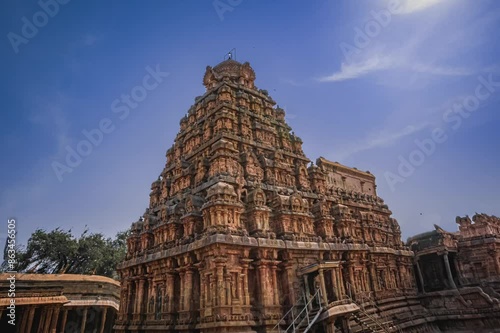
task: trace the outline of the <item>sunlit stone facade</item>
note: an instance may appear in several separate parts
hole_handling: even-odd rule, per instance
[[[166,164],[158,179],[152,183],[149,207],[139,221],[133,223],[126,260],[119,267],[122,283],[120,312],[115,327],[118,332],[232,332],[271,331],[288,310],[319,289],[324,313],[314,330],[329,332],[346,332],[358,325],[348,316],[359,310],[358,305],[366,298],[375,301],[398,299],[414,305],[417,292],[413,268],[413,253],[402,243],[399,225],[382,199],[377,196],[375,178],[371,173],[348,167],[321,157],[313,163],[303,153],[301,140],[285,122],[285,111],[263,90],[255,86],[255,72],[249,64],[229,59],[213,67],[207,67],[203,80],[206,93],[196,98],[194,104],[180,122],[180,129],[171,148],[166,151]],[[412,321],[413,312],[403,309],[407,314],[400,322]],[[421,319],[412,322],[414,327],[425,327],[426,319]]]

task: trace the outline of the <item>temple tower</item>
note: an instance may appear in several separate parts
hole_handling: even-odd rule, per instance
[[[372,174],[320,158],[313,164],[302,151],[302,140],[292,132],[285,120],[285,111],[263,90],[255,86],[256,75],[250,64],[228,59],[214,67],[207,67],[203,79],[206,92],[197,98],[180,122],[180,129],[171,148],[166,151],[166,164],[158,179],[152,183],[149,206],[140,220],[132,224],[126,260],[119,267],[125,300],[115,327],[118,332],[271,332],[288,310],[319,292],[321,298],[314,306],[321,305],[324,313],[318,322],[326,331],[349,330],[345,318],[357,308],[348,302],[368,294],[376,300],[415,293],[411,252],[403,247],[398,223],[390,217],[391,212],[376,193],[375,178]]]

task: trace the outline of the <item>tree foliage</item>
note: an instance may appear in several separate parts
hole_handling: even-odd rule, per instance
[[[117,279],[116,266],[124,259],[126,252],[126,241],[129,231],[119,232],[114,239],[105,237],[102,233],[90,233],[87,228],[79,238],[74,237],[71,232],[57,228],[49,232],[38,228],[30,237],[26,247],[17,247],[15,270],[19,272],[30,273],[55,274],[93,274],[105,276]],[[6,260],[0,268],[3,272],[7,270]]]

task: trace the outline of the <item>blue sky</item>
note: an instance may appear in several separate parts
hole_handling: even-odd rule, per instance
[[[399,0],[394,7],[389,0],[367,1],[129,1],[74,1],[49,7],[54,17],[37,13],[43,9],[36,1],[2,2],[0,28],[4,35],[1,52],[3,106],[0,136],[2,163],[0,177],[0,211],[3,219],[17,218],[18,241],[25,242],[35,228],[51,229],[62,226],[80,234],[86,224],[92,231],[113,235],[129,227],[147,207],[151,182],[157,178],[165,163],[165,154],[178,131],[179,121],[197,96],[203,94],[202,78],[207,65],[215,66],[231,48],[236,48],[236,60],[250,62],[257,75],[256,85],[267,91],[287,111],[287,121],[303,140],[305,153],[312,161],[320,156],[375,173],[378,184],[378,193],[387,203],[400,224],[404,237],[432,229],[434,222],[451,231],[456,231],[455,216],[483,212],[500,216],[499,138],[500,72],[499,53],[500,3],[496,1],[434,0]],[[78,165],[58,179],[52,165],[65,162],[69,147],[74,150],[85,137],[83,132],[98,128],[103,119],[108,119],[113,127]],[[122,120],[112,107],[113,102],[143,84],[148,69],[168,73]],[[23,26],[35,21],[39,26],[36,33]]]

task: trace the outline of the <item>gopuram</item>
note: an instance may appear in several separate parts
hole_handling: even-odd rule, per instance
[[[377,195],[374,175],[320,157],[313,164],[303,153],[301,140],[285,122],[285,113],[267,92],[255,86],[256,74],[249,64],[228,59],[213,67],[207,67],[203,80],[206,92],[197,98],[180,122],[180,129],[171,148],[166,151],[166,166],[151,186],[150,203],[143,216],[132,224],[126,259],[118,268],[121,276],[121,304],[115,327],[116,332],[306,332],[435,332],[439,332],[418,300],[413,253],[402,243],[399,225],[382,199]]]

